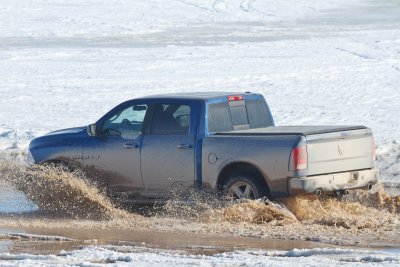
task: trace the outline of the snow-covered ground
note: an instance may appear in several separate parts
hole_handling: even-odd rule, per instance
[[[36,266],[40,264],[42,266],[99,266],[103,265],[120,266],[300,266],[400,266],[400,255],[392,252],[380,252],[344,249],[296,249],[288,251],[258,251],[260,250],[227,252],[209,256],[203,255],[192,255],[182,252],[177,252],[165,250],[142,248],[144,247],[106,246],[101,247],[88,247],[80,250],[76,250],[69,252],[62,252],[57,255],[35,255],[23,254],[15,255],[8,253],[0,253],[0,263],[4,266]]]
[[[189,91],[250,91],[264,93],[278,125],[319,124],[363,124],[373,129],[378,147],[378,163],[383,181],[400,183],[400,107],[400,2],[393,0],[374,1],[370,0],[278,0],[158,0],[136,1],[123,0],[57,1],[36,0],[26,1],[0,0],[0,151],[24,151],[31,139],[52,130],[91,123],[121,101],[148,94]],[[172,252],[125,253],[118,265],[137,263],[145,265],[166,262],[177,264],[232,265],[241,263],[275,265],[287,265],[301,263],[305,265],[348,264],[400,264],[398,255],[373,255],[346,251],[305,252],[308,257],[300,257],[302,252],[275,252],[237,252],[206,257],[177,255]],[[0,255],[0,265],[67,264],[86,264],[97,257],[118,259],[118,255],[105,248],[88,248],[58,256]],[[16,200],[1,200],[2,212],[10,210],[10,203],[20,203],[21,196],[8,191]]]

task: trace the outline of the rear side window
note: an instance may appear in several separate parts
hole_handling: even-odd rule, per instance
[[[190,106],[186,105],[174,104],[156,104],[154,107],[153,122],[152,120],[151,134],[160,135],[184,135],[189,134],[190,118]]]
[[[214,103],[208,105],[208,124],[209,132],[222,132],[243,129],[261,128],[263,127],[274,126],[268,109],[264,101],[260,100],[246,100],[248,101],[228,102]]]

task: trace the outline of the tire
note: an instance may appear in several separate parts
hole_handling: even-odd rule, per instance
[[[251,175],[249,174],[235,174],[230,177],[223,185],[223,196],[232,199],[258,199],[267,196],[267,190],[264,185]]]

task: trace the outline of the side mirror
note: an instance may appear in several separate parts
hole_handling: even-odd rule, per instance
[[[89,136],[96,136],[96,124],[91,124],[87,126],[87,132]]]

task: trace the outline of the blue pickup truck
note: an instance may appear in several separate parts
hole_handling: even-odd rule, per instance
[[[87,126],[54,131],[31,141],[29,148],[31,161],[38,164],[51,162],[81,169],[96,174],[112,192],[128,194],[133,200],[149,202],[167,196],[176,188],[191,188],[217,191],[234,198],[259,198],[265,196],[272,198],[304,193],[314,193],[318,195],[325,192],[343,193],[350,189],[361,188],[370,189],[378,180],[378,171],[374,168],[375,146],[371,129],[361,126],[275,126],[270,110],[263,96],[255,93],[186,93],[150,96],[127,101],[115,107],[96,122]]]

